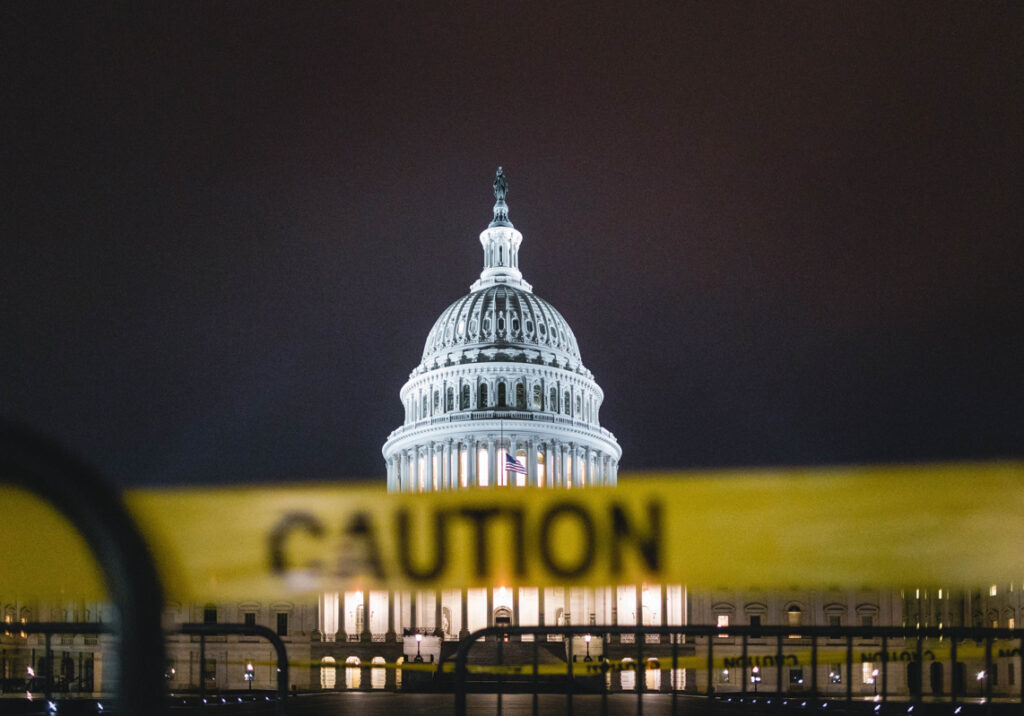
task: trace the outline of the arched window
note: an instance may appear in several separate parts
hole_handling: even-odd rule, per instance
[[[502,381],[497,384],[497,405],[500,407],[506,407],[506,384]]]
[[[532,408],[537,410],[542,409],[542,390],[540,385],[535,385],[533,389],[533,403]]]
[[[320,681],[322,689],[334,689],[336,685],[336,662],[334,658],[330,656],[326,656],[321,659],[320,672]]]
[[[515,392],[515,407],[519,409],[526,409],[526,401],[525,388],[522,382],[516,383]]]
[[[634,661],[631,657],[626,657],[621,660],[620,686],[623,691],[633,691],[636,687],[636,666]]]
[[[384,689],[386,684],[386,669],[383,665],[386,663],[384,658],[380,656],[375,656],[372,660],[373,667],[371,669],[370,679],[371,683],[371,689],[380,690]]]
[[[799,606],[794,604],[789,606],[787,609],[787,622],[788,626],[793,627],[801,626],[802,620],[802,612]]]
[[[564,392],[563,412],[566,414],[570,414],[571,406],[571,402],[569,390]]]
[[[419,417],[424,419],[429,413],[429,398],[425,393],[422,398],[422,411]]]
[[[463,410],[469,409],[470,405],[470,385],[463,385],[461,389],[460,404],[460,409]]]
[[[345,685],[347,689],[357,689],[361,688],[361,678],[360,659],[355,656],[351,656],[346,659],[345,680]]]
[[[578,394],[575,402],[575,412],[574,414],[578,417],[580,417],[582,413],[581,398]]]
[[[446,393],[446,411],[454,411],[454,388],[448,386]]]
[[[486,384],[480,384],[478,391],[478,403],[477,407],[482,409],[488,407],[488,388]]]
[[[432,414],[437,414],[440,410],[440,393],[437,389],[433,393],[433,401],[432,408],[433,406]]]
[[[550,392],[548,410],[551,411],[557,412],[558,408],[557,391],[556,387],[551,387]]]

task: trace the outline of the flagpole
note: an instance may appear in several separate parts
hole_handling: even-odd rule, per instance
[[[499,419],[500,430],[499,447],[499,452],[503,451],[503,419]],[[502,473],[506,479],[506,483],[508,482],[506,460],[500,460]]]

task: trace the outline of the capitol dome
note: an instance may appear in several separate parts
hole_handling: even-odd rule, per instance
[[[507,181],[500,167],[494,182],[494,219],[479,236],[484,255],[484,269],[469,291],[443,311],[428,334],[421,360],[399,393],[406,413],[403,425],[391,433],[383,448],[390,491],[427,491],[470,487],[515,486],[579,487],[616,484],[620,448],[613,434],[599,425],[599,410],[605,394],[582,363],[576,338],[563,316],[549,303],[535,295],[519,269],[519,250],[523,236],[508,219]]]
[[[509,285],[493,285],[475,291],[457,300],[442,313],[428,335],[422,359],[423,366],[446,360],[458,360],[472,351],[493,351],[494,355],[503,354],[507,360],[525,360],[541,358],[546,362],[556,361],[562,365],[579,365],[580,355],[576,339],[567,322],[552,305],[528,291]]]

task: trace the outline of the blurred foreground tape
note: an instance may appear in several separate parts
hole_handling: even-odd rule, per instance
[[[1016,463],[654,474],[621,478],[619,487],[578,489],[482,488],[424,494],[387,495],[382,489],[339,484],[331,485],[129,491],[126,498],[156,556],[170,599],[243,599],[371,587],[435,589],[495,585],[682,583],[695,587],[776,588],[935,586],[975,586],[1021,579],[1024,532],[1024,465]],[[68,582],[67,562],[23,560],[18,574],[2,573],[4,588],[51,591],[56,577]],[[6,507],[0,537],[8,545],[10,530],[35,535],[40,528]]]
[[[107,592],[97,563],[86,543],[70,522],[47,503],[33,494],[0,482],[0,542],[3,552],[0,562],[0,600],[27,597],[41,597],[56,605],[82,598],[105,601]],[[34,614],[33,619],[50,616]]]

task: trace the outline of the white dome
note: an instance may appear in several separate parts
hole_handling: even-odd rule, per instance
[[[571,363],[574,368],[581,360],[576,339],[567,322],[552,305],[530,292],[510,285],[493,285],[473,292],[452,303],[436,321],[427,338],[422,359],[423,366],[428,366],[436,361],[444,362],[444,356],[457,351],[492,348],[504,354],[503,359],[513,361],[522,358],[526,351],[534,351],[560,358],[559,364]]]
[[[428,491],[483,486],[514,485],[577,487],[615,484],[621,450],[613,434],[600,425],[599,414],[604,394],[582,363],[576,338],[562,315],[546,301],[534,295],[519,269],[518,261],[522,235],[508,220],[507,184],[500,168],[495,181],[494,219],[479,237],[484,254],[484,268],[468,294],[449,305],[435,322],[427,338],[421,360],[399,393],[405,410],[405,422],[390,434],[382,449],[388,472],[389,491]]]

